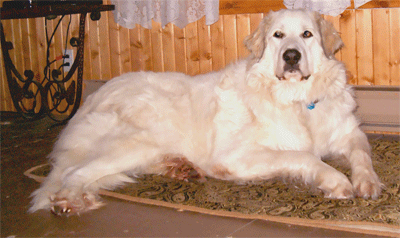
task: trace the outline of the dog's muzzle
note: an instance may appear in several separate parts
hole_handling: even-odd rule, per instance
[[[297,78],[301,81],[303,80],[307,80],[310,76],[311,75],[303,76],[299,66],[299,60],[300,62],[302,56],[300,52],[296,49],[287,49],[283,54],[282,56],[285,63],[284,67],[284,71],[282,76],[275,76],[280,80],[285,80],[293,78]]]

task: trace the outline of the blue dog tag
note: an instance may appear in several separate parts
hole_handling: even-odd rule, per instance
[[[308,109],[311,110],[315,108],[315,103],[311,102],[313,103],[311,103],[308,105],[307,106]]]

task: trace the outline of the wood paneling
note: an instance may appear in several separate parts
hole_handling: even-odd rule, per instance
[[[161,24],[153,21],[152,23],[151,36],[151,41],[153,64],[153,71],[158,72],[163,72],[164,70],[164,59],[163,57],[164,53],[167,54],[170,52],[164,52],[163,50],[163,46],[162,42],[163,36],[162,31]]]
[[[235,62],[238,58],[237,49],[238,42],[237,41],[237,34],[242,34],[239,32],[237,32],[236,19],[236,15],[224,15],[223,18],[224,41],[225,43],[225,65],[231,64],[231,63]]]
[[[220,0],[220,14],[224,15],[231,14],[257,13],[266,13],[266,12],[279,10],[287,7],[283,4],[283,0]],[[393,8],[400,7],[400,0],[373,0],[367,3],[366,3],[358,8],[364,9],[381,8]],[[351,0],[351,6],[347,9],[354,9],[354,0]]]
[[[245,58],[249,52],[243,45],[243,41],[246,36],[255,30],[264,15],[263,13],[226,15],[221,15],[218,22],[210,26],[205,25],[204,18],[181,29],[170,23],[163,29],[159,23],[153,22],[153,29],[148,29],[138,26],[133,29],[126,29],[118,25],[114,21],[112,12],[103,12],[100,21],[94,22],[88,19],[85,42],[85,59],[84,80],[95,79],[108,80],[125,72],[145,70],[161,71],[175,71],[182,72],[192,75],[209,72],[213,70],[219,70],[228,64],[241,58]],[[400,85],[400,29],[400,8],[395,8],[368,9],[348,10],[337,17],[326,17],[339,31],[346,46],[336,56],[346,64],[349,71],[349,82],[353,84],[366,85]],[[2,20],[7,41],[13,41],[14,49],[10,51],[13,60],[21,74],[26,69],[32,69],[35,73],[35,79],[43,80],[43,69],[45,65],[46,46],[44,18],[25,20]],[[50,48],[51,57],[60,56],[65,48],[65,36],[70,16],[66,16]],[[4,68],[0,67],[1,83],[1,110],[14,110],[8,91]],[[68,39],[72,36],[78,37],[78,15],[72,15]],[[49,29],[55,26],[56,20],[47,21]],[[60,67],[61,61],[51,67]],[[74,49],[67,43],[67,49]]]
[[[121,45],[120,39],[119,32],[122,27],[116,24],[112,16],[110,14],[107,20],[108,21],[109,27],[109,40],[110,44],[109,46],[110,54],[111,77],[115,77],[123,73],[122,69],[121,60],[121,52],[120,43]],[[85,57],[87,54],[87,52],[85,52]]]
[[[389,84],[392,85],[400,85],[400,8],[394,8],[396,9],[392,9],[389,11],[390,37],[390,60],[389,64],[390,68],[390,77]]]
[[[165,54],[163,54],[164,67],[164,71],[174,71],[176,70],[175,65],[175,56],[174,35],[174,28],[173,24],[169,24],[163,29],[162,30],[162,51],[165,52],[169,52]],[[131,56],[135,57],[134,55]]]
[[[211,72],[212,70],[212,56],[211,51],[212,53],[211,44],[212,41],[211,36],[211,31],[210,26],[205,25],[205,18],[203,18],[199,21],[198,26],[198,30],[199,48],[200,70],[200,72],[205,73]]]
[[[225,64],[225,46],[224,37],[223,30],[224,32],[223,23],[223,16],[220,16],[218,21],[212,25],[211,24],[212,50],[212,66],[214,71],[217,71],[223,68]]]
[[[189,24],[185,27],[186,50],[187,74],[192,75],[196,75],[200,73],[200,67],[199,44],[198,31],[197,26],[198,22],[194,22]],[[164,52],[167,53],[169,52]]]
[[[356,42],[357,52],[356,50],[357,58],[357,85],[373,85],[374,81],[373,74],[373,57],[372,34],[372,10],[369,9],[365,10],[356,10]],[[350,59],[344,59],[345,62],[352,60]],[[353,75],[355,73],[351,72]]]
[[[176,71],[179,72],[186,73],[187,71],[186,47],[185,30],[178,27],[174,26],[173,26],[174,30],[174,38],[175,48],[174,46],[175,52],[175,63]]]
[[[98,78],[111,78],[111,68],[110,59],[111,61],[110,52],[109,30],[109,26],[108,21],[107,21],[103,19],[99,21],[98,22],[97,26],[99,27],[98,31],[99,43],[99,49],[98,49],[101,67],[99,74],[103,75]],[[108,17],[112,17],[112,13],[108,12],[103,12],[102,14],[102,18],[104,18],[108,19]],[[132,46],[131,49],[133,49]]]
[[[389,65],[390,55],[390,51],[389,16],[389,9],[378,9],[373,11],[373,17],[372,15],[373,22],[372,26],[373,26],[372,32],[373,56],[374,80],[374,84],[381,85],[386,85],[390,84],[390,72]]]
[[[358,79],[357,70],[357,66],[356,43],[356,34],[341,34],[341,37],[345,45],[340,52],[341,52],[341,59],[347,59],[346,65],[348,72],[348,79],[351,84],[357,84],[357,77]],[[356,28],[355,21],[356,17],[355,16],[355,10],[348,10],[342,14],[339,20],[339,27],[342,32],[355,32],[355,26]]]
[[[363,8],[368,9],[381,8],[396,8],[400,7],[400,0],[373,0],[371,1],[366,3],[359,8]],[[354,9],[354,0],[351,1],[352,6],[350,8]]]

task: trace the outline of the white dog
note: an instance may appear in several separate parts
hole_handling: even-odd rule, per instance
[[[62,132],[50,156],[53,168],[46,181],[33,194],[31,212],[41,209],[48,209],[59,215],[79,213],[99,207],[102,203],[97,200],[97,191],[101,188],[111,189],[126,182],[134,182],[132,176],[150,173],[167,175],[181,179],[211,177],[225,180],[248,181],[269,179],[277,177],[295,178],[322,190],[326,197],[343,199],[359,196],[365,198],[375,198],[380,194],[382,185],[373,169],[370,157],[370,148],[366,136],[359,128],[359,123],[353,113],[356,106],[350,87],[346,85],[346,70],[343,64],[334,59],[334,53],[341,48],[342,42],[338,33],[319,14],[301,10],[280,10],[265,17],[256,31],[246,38],[245,44],[252,53],[249,58],[229,66],[223,70],[193,77],[179,73],[161,73],[147,72],[129,73],[113,79],[88,98],[84,104]],[[345,175],[323,162],[321,158],[328,155],[344,155],[350,163],[352,171],[351,183]]]

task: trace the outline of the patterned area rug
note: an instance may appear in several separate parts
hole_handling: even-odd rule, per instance
[[[375,169],[385,186],[383,193],[377,200],[367,200],[359,198],[344,200],[336,200],[323,198],[323,193],[292,181],[271,180],[254,183],[241,184],[209,178],[204,183],[180,181],[157,175],[148,175],[138,178],[138,183],[130,184],[114,191],[101,191],[102,195],[110,196],[132,201],[175,208],[179,210],[185,210],[230,217],[255,218],[301,225],[343,230],[370,234],[400,237],[400,142],[395,140],[374,139],[370,141],[373,151],[373,163]],[[25,175],[40,182],[49,173],[50,165],[41,165],[26,171]],[[326,162],[348,175],[350,171],[344,160],[327,161]]]

